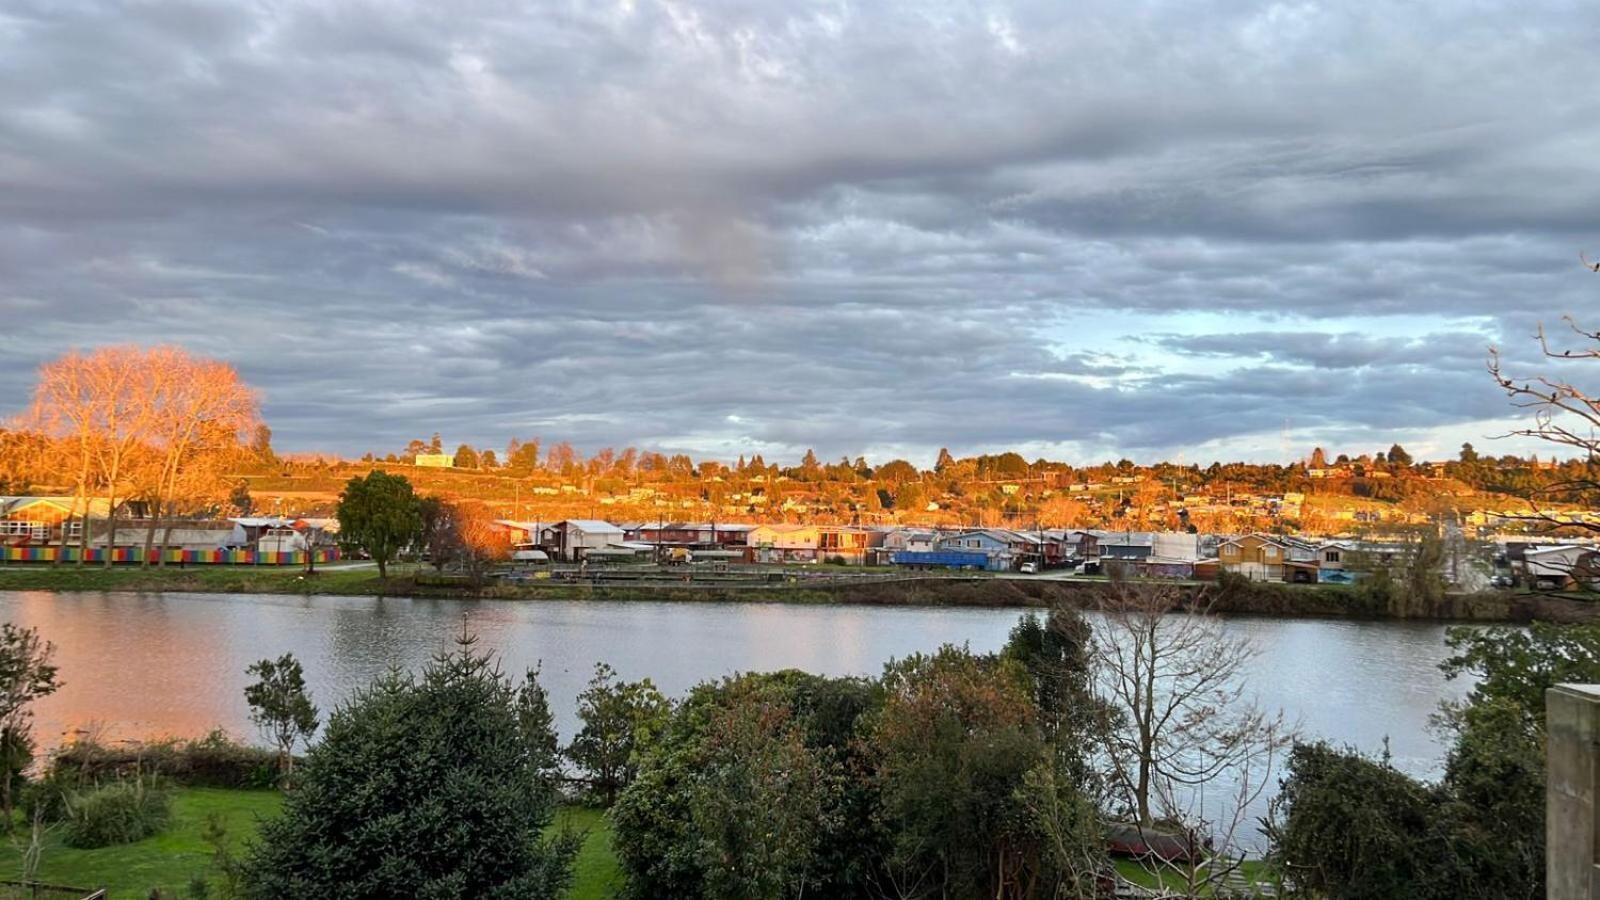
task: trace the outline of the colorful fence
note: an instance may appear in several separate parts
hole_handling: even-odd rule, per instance
[[[120,547],[113,550],[112,563],[119,564],[155,563],[163,557],[166,565],[229,565],[302,566],[306,564],[306,551],[268,552],[248,550],[191,550],[171,549],[150,551],[147,558],[144,549]],[[0,550],[0,563],[33,563],[54,562],[59,555],[62,562],[76,562],[81,559],[91,563],[104,563],[105,548],[90,548],[86,554],[78,547],[36,547],[7,547]],[[334,562],[340,558],[337,547],[316,550],[316,563]]]

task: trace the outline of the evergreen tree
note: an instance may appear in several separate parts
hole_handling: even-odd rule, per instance
[[[418,501],[407,478],[375,469],[364,477],[351,478],[340,497],[336,512],[340,525],[341,539],[361,546],[379,566],[380,577],[387,577],[387,564],[418,537],[422,524]]]
[[[528,702],[488,655],[475,652],[473,638],[462,638],[458,651],[435,658],[419,677],[395,672],[380,679],[331,716],[323,739],[308,753],[295,790],[287,796],[282,815],[263,824],[260,838],[245,866],[246,896],[258,900],[292,897],[415,897],[433,900],[555,900],[568,888],[578,839],[572,835],[546,836],[557,798],[540,749],[553,743],[546,718],[530,713]]]

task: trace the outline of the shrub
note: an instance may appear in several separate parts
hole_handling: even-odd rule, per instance
[[[166,790],[142,778],[131,781],[121,781],[67,797],[64,842],[67,846],[80,849],[90,849],[136,842],[159,832],[170,818],[170,796]]]
[[[418,677],[395,672],[383,677],[331,714],[323,738],[306,756],[280,817],[265,822],[243,870],[244,896],[255,898],[311,897],[397,897],[553,900],[566,890],[578,841],[574,835],[547,836],[556,798],[547,768],[553,737],[530,730],[545,728],[525,685],[520,691],[489,657],[473,651],[471,638],[462,638],[460,651],[436,658]]]
[[[53,772],[43,778],[29,782],[23,788],[20,795],[20,807],[27,821],[38,820],[48,823],[59,822],[67,816],[67,799],[75,787],[66,779]]]
[[[275,752],[238,743],[221,730],[216,730],[202,738],[187,741],[173,740],[109,747],[92,740],[80,740],[57,751],[52,760],[52,773],[72,783],[85,784],[155,773],[174,783],[190,786],[251,789],[274,787],[277,782],[277,757]]]

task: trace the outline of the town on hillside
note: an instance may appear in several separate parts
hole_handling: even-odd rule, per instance
[[[1591,580],[1596,546],[1586,536],[1600,512],[1559,500],[1558,486],[1589,470],[1591,461],[1479,456],[1468,444],[1453,461],[1417,462],[1399,445],[1370,455],[1329,457],[1320,447],[1296,464],[1138,465],[1128,460],[1081,467],[1008,453],[958,458],[943,450],[929,471],[897,459],[874,467],[861,458],[823,465],[811,452],[795,467],[771,465],[757,455],[731,464],[628,450],[583,457],[569,445],[513,441],[503,454],[464,445],[448,454],[437,436],[379,460],[278,456],[264,425],[229,461],[210,502],[162,514],[136,492],[120,500],[36,491],[0,496],[0,562],[43,562],[54,558],[190,564],[295,564],[338,560],[341,550],[335,507],[345,482],[379,469],[405,475],[420,496],[475,507],[491,556],[509,573],[570,566],[591,574],[633,566],[842,566],[1211,580],[1225,572],[1260,581],[1344,585],[1432,540],[1448,584],[1470,590],[1517,584],[1553,589]],[[414,555],[429,556],[423,539]]]

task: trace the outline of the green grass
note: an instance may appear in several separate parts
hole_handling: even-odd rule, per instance
[[[415,566],[390,566],[390,585],[380,579],[374,567],[344,568],[337,563],[320,566],[315,574],[307,579],[299,566],[214,566],[164,567],[121,566],[117,567],[10,563],[0,567],[0,590],[111,591],[190,591],[194,592],[375,595],[392,594],[410,585],[408,575]]]
[[[1113,864],[1118,874],[1135,885],[1146,888],[1155,888],[1184,889],[1184,879],[1174,872],[1154,872],[1134,859],[1119,857],[1114,859]],[[1240,865],[1239,873],[1244,880],[1254,883],[1271,884],[1270,873],[1265,862],[1260,860],[1246,860]],[[1215,893],[1215,891],[1203,891],[1203,893]]]
[[[623,877],[619,864],[611,848],[611,824],[602,811],[585,807],[567,807],[558,814],[555,828],[570,827],[584,836],[584,843],[575,864],[573,887],[568,896],[569,900],[610,900],[618,895]]]
[[[109,888],[111,900],[143,900],[157,886],[169,897],[182,897],[192,876],[206,871],[213,851],[200,837],[210,813],[222,814],[236,850],[256,834],[259,820],[277,815],[283,801],[279,792],[180,787],[174,791],[173,818],[163,833],[133,844],[90,850],[77,850],[63,846],[58,828],[47,836],[38,873],[39,880],[64,885]],[[585,838],[575,865],[575,882],[569,900],[609,900],[617,895],[622,873],[610,848],[611,829],[602,812],[589,808],[571,807],[560,810],[553,828],[571,828]],[[8,840],[0,839],[0,879],[20,878],[22,852],[29,838],[21,829]]]
[[[170,896],[180,896],[192,876],[207,869],[212,849],[201,840],[201,832],[210,813],[222,814],[236,848],[256,832],[258,819],[277,815],[283,798],[276,791],[248,791],[185,787],[174,791],[173,818],[162,833],[132,844],[91,850],[77,850],[63,846],[59,829],[53,829],[45,841],[38,877],[42,881],[77,886],[109,888],[112,900],[147,897],[152,888],[159,887]],[[0,846],[0,878],[18,878],[21,873],[21,854],[29,836],[20,829]]]

